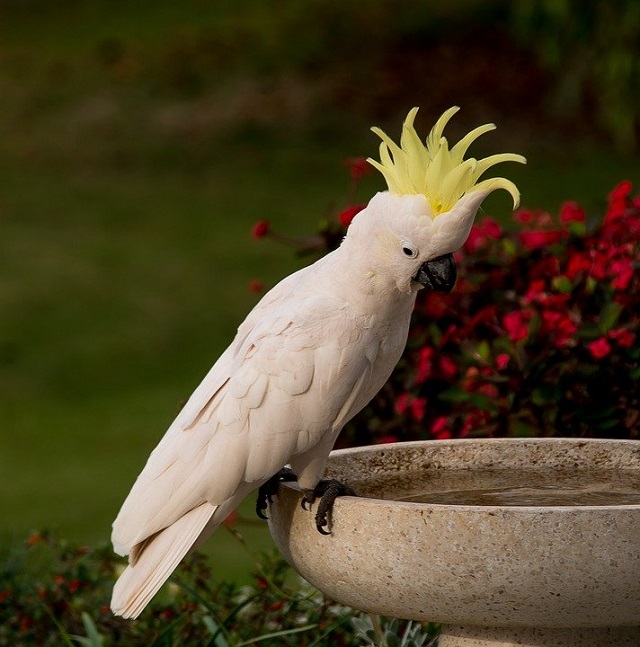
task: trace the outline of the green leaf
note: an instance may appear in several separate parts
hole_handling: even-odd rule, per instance
[[[215,630],[211,631],[212,635],[211,639],[207,642],[207,647],[228,647],[228,641],[220,634],[227,631],[226,629],[235,616],[261,594],[257,593],[248,597],[241,602],[233,609],[229,613],[219,624],[214,621],[214,619],[209,616],[205,616],[205,622],[207,619],[211,622],[206,626],[209,627],[215,625]]]
[[[357,633],[361,634],[362,636],[366,636],[369,629],[371,629],[371,621],[367,618],[356,616],[351,619],[351,623]]]
[[[564,276],[557,276],[552,281],[552,285],[555,290],[562,293],[567,294],[571,292],[573,288],[572,281],[568,277]]]
[[[346,615],[345,617],[328,627],[317,639],[310,643],[309,643],[307,647],[321,647],[324,645],[328,644],[328,642],[324,640],[333,633],[337,629],[342,625],[346,623],[349,618]]]
[[[577,375],[584,377],[590,377],[600,372],[602,368],[597,364],[578,364],[575,370]]]
[[[594,339],[602,335],[599,325],[594,324],[590,323],[583,323],[580,327],[577,333],[577,336],[582,339]]]
[[[504,252],[510,256],[514,256],[517,252],[517,248],[513,240],[508,238],[504,238],[502,243]]]
[[[605,334],[611,330],[618,320],[622,311],[622,306],[614,302],[610,302],[603,307],[600,313],[599,322],[599,329]]]
[[[485,361],[488,362],[491,355],[491,349],[489,344],[485,339],[477,345],[476,350],[477,354]]]
[[[568,228],[570,233],[574,236],[581,237],[585,236],[586,232],[586,223],[578,221],[573,221],[568,223]]]
[[[101,647],[104,643],[104,637],[99,633],[93,620],[87,612],[82,612],[82,618],[83,624],[88,637],[93,647]]]
[[[385,642],[388,647],[399,647],[400,641],[397,635],[392,630],[387,629],[385,633]]]
[[[212,635],[212,636],[206,644],[206,647],[228,647],[229,644],[222,634],[221,636],[222,627],[216,623],[214,619],[208,615],[203,617],[203,622]]]
[[[599,430],[607,430],[618,426],[622,426],[621,421],[617,418],[611,418],[601,422],[596,425]]]
[[[548,385],[543,385],[533,389],[531,395],[531,401],[537,406],[544,406],[552,402],[556,402],[560,399],[561,395],[560,389],[554,386]]]
[[[237,644],[236,647],[247,647],[255,643],[280,637],[292,635],[308,631],[317,627],[317,624],[311,624],[296,628],[279,631],[252,638]]]
[[[176,627],[184,622],[184,618],[181,616],[171,622],[154,640],[150,647],[171,647],[173,644],[174,630]]]
[[[469,393],[456,386],[452,386],[444,391],[438,395],[438,398],[446,402],[456,403],[468,401],[469,397]]]
[[[511,424],[512,433],[509,435],[516,437],[535,437],[537,434],[537,429],[533,426],[525,422],[515,419]]]
[[[488,398],[488,397],[478,393],[471,393],[468,397],[468,401],[478,408],[487,411],[494,413],[498,411],[499,407],[493,399]]]
[[[54,623],[62,638],[67,647],[73,647],[72,638],[83,644],[83,641],[88,641],[88,639],[84,637],[78,636],[70,636],[66,630],[61,624],[46,604],[41,603],[41,607],[43,608],[45,612]],[[86,646],[90,647],[90,645]]]

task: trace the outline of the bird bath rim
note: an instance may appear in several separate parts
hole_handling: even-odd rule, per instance
[[[499,645],[575,645],[565,641],[517,642],[526,631],[551,635],[571,627],[612,631],[607,646],[640,645],[640,524],[640,504],[555,506],[467,505],[401,501],[363,496],[338,499],[333,514],[333,534],[325,538],[315,530],[314,515],[300,509],[301,491],[292,483],[282,487],[270,508],[270,530],[278,548],[299,573],[332,599],[369,612],[415,620],[439,622],[446,626],[483,627],[483,631],[515,632],[513,642],[500,641]],[[472,470],[491,464],[504,467],[516,463],[530,467],[569,466],[640,471],[640,441],[597,439],[534,438],[415,441],[332,451],[325,475],[345,482],[359,492],[359,484],[376,479],[376,474],[398,472],[401,478],[409,478],[410,468],[417,474],[426,466],[446,470],[447,456]],[[442,645],[491,645],[491,641],[466,643],[453,638]],[[631,632],[636,642],[627,643],[616,635]]]
[[[386,452],[400,453],[429,446],[445,448],[483,445],[487,446],[522,447],[532,446],[565,447],[607,447],[637,449],[637,459],[626,465],[614,464],[600,468],[605,470],[624,469],[628,470],[636,469],[640,472],[640,440],[560,437],[529,437],[527,438],[474,438],[434,440],[403,441],[338,449],[331,452],[325,477],[338,479],[353,487],[357,491],[357,479],[355,486],[351,479],[343,474],[343,470],[335,470],[335,461],[347,461],[355,457],[360,457],[366,452],[378,452],[382,458]],[[522,505],[472,504],[408,501],[368,495],[353,497],[341,497],[341,501],[356,498],[360,504],[369,505],[392,504],[396,506],[412,508],[430,507],[439,508],[453,507],[457,510],[481,511],[502,510],[511,512],[536,510],[543,511],[570,511],[635,510],[640,509],[640,504],[596,504],[562,505],[550,504]],[[465,471],[470,473],[477,469],[477,464],[471,462],[468,467],[451,467],[459,472]],[[300,491],[297,482],[282,482],[281,486]],[[533,465],[525,468],[532,471],[545,465]],[[436,466],[436,470],[444,470],[450,467]],[[371,479],[360,479],[361,482]]]

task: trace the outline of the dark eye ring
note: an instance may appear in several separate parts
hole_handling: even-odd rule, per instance
[[[405,244],[402,246],[402,250],[403,254],[409,258],[416,258],[418,254],[417,250],[415,250],[411,247]]]

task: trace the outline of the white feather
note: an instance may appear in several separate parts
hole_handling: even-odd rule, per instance
[[[203,541],[246,494],[255,489],[286,464],[295,467],[302,487],[313,487],[321,475],[327,457],[343,425],[361,410],[384,384],[404,350],[416,289],[412,279],[421,263],[442,253],[431,244],[432,222],[424,196],[397,196],[379,193],[354,220],[341,247],[310,266],[291,275],[266,294],[241,325],[233,342],[209,371],[150,456],[114,522],[112,539],[116,552],[130,556],[130,564],[116,585],[112,605],[115,612],[130,618],[137,616],[191,547]],[[409,238],[416,248],[431,255],[409,260],[400,251]],[[469,212],[463,209],[466,227]],[[441,237],[450,244],[451,235]]]
[[[136,618],[141,612],[194,544],[215,512],[215,508],[205,503],[184,515],[175,523],[149,540],[135,562],[127,566],[114,587],[111,602],[111,607],[114,613],[125,618]]]

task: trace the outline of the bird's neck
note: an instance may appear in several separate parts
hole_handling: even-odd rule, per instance
[[[362,254],[356,254],[342,246],[327,256],[325,268],[332,290],[336,295],[348,302],[361,304],[363,310],[380,313],[383,317],[386,310],[391,314],[413,310],[417,292],[404,293],[399,291],[394,283],[383,278],[369,258]]]

